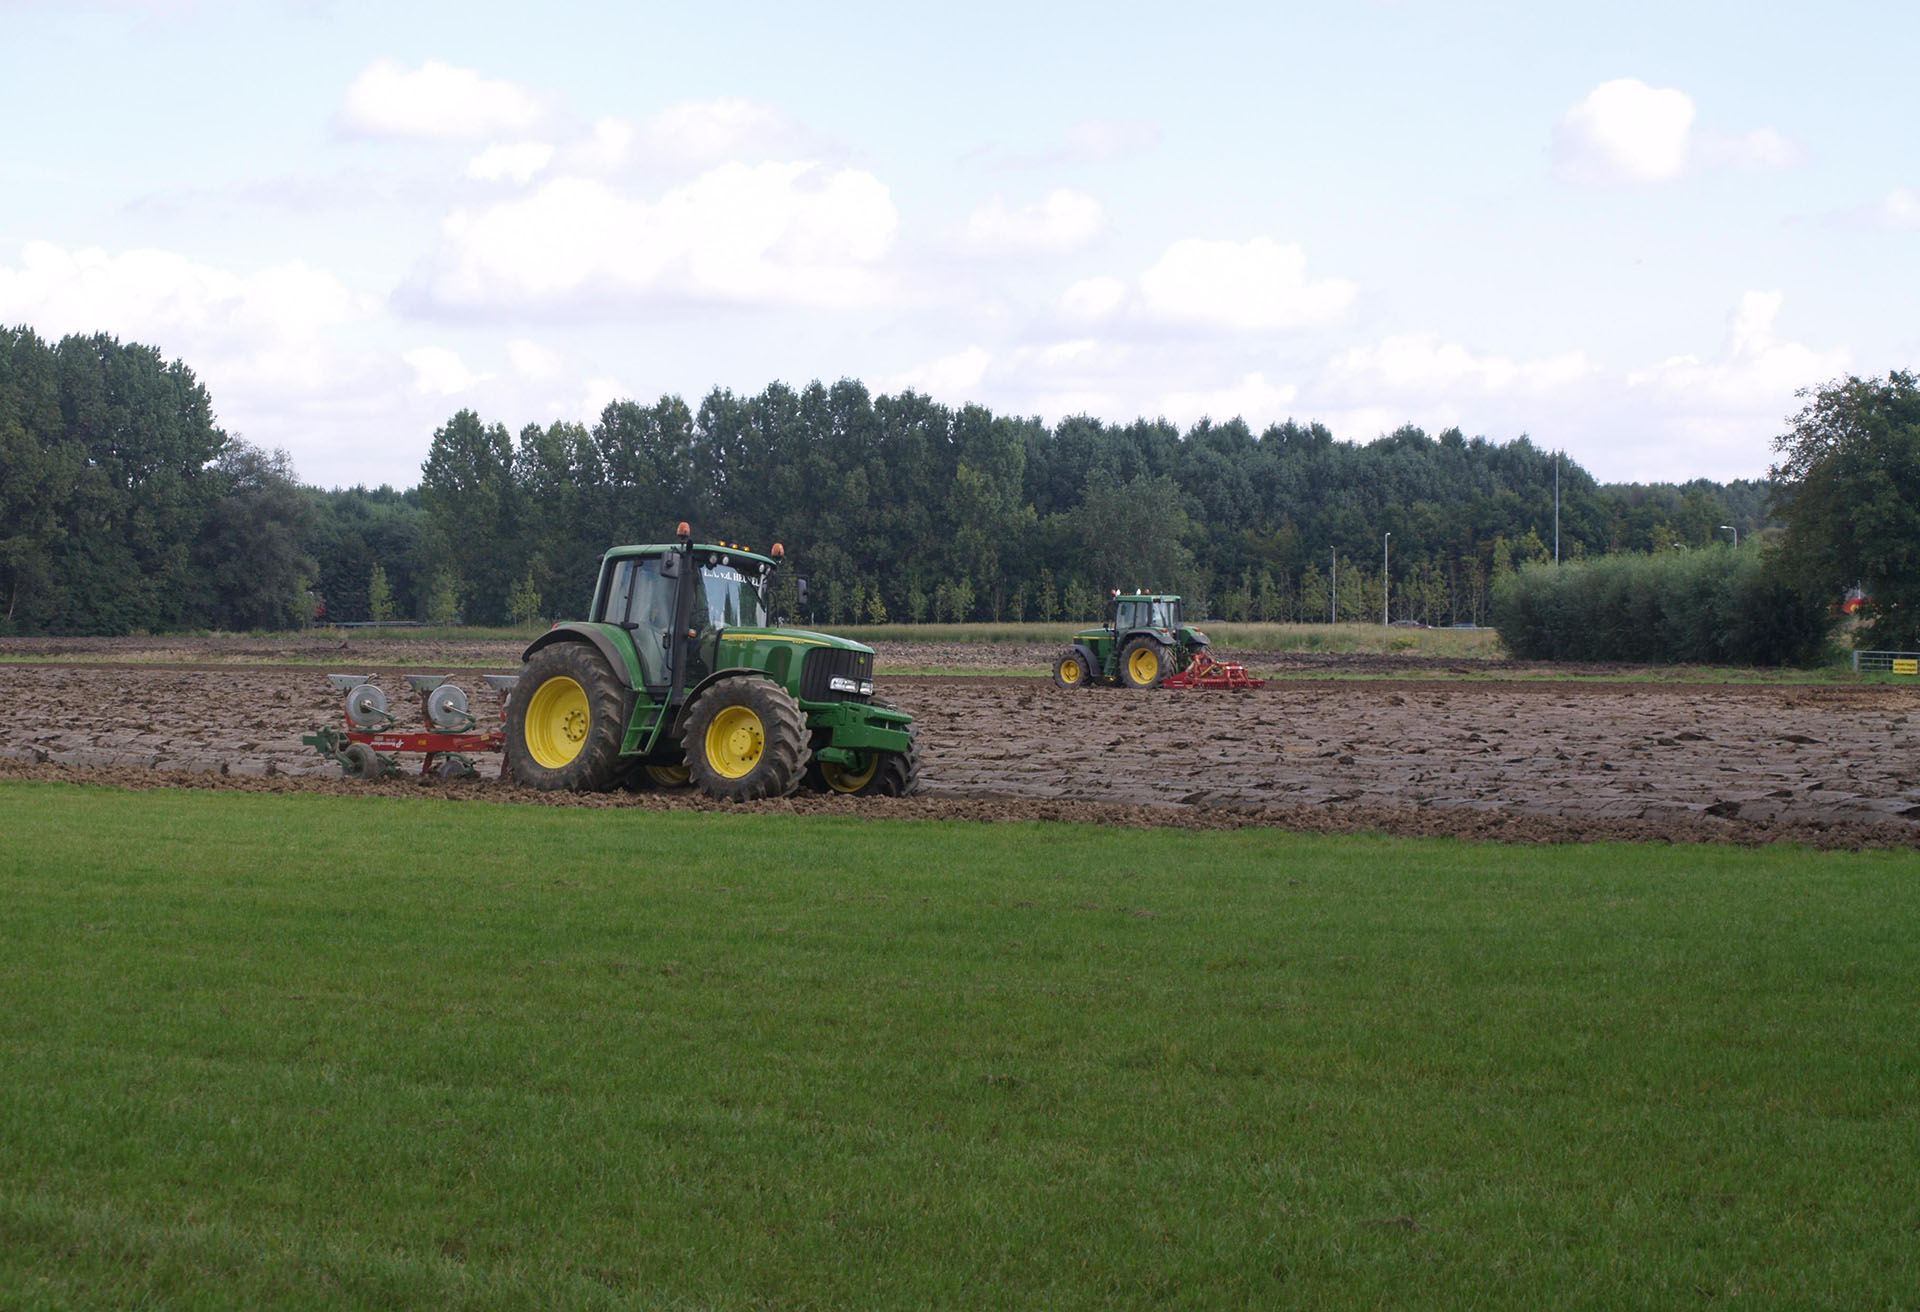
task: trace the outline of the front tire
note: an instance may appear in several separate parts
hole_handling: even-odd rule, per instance
[[[805,785],[812,790],[854,796],[906,797],[917,791],[920,760],[915,722],[908,722],[909,746],[907,752],[862,752],[855,768],[817,760],[808,766],[804,779]],[[893,702],[875,698],[871,704],[888,709],[898,709]]]
[[[595,649],[583,642],[558,642],[539,651],[524,666],[508,712],[506,748],[516,783],[542,791],[606,791],[619,782],[622,772],[620,753],[630,712],[631,694],[619,681]]]
[[[679,789],[691,787],[690,769],[684,764],[661,764],[649,762],[642,767],[642,771],[652,786],[662,789]]]
[[[1065,689],[1088,687],[1095,676],[1077,649],[1069,649],[1056,660],[1053,671],[1053,680],[1058,687]]]
[[[796,702],[782,687],[764,678],[747,676],[726,678],[709,686],[689,705],[680,737],[691,783],[704,794],[724,800],[745,801],[785,796],[797,788],[810,755],[806,722]]]
[[[1118,661],[1120,680],[1124,686],[1136,689],[1156,688],[1171,671],[1167,650],[1155,639],[1145,636],[1130,639],[1121,650]]]

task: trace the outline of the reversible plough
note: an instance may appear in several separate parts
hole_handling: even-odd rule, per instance
[[[389,712],[386,694],[368,675],[328,674],[330,683],[345,694],[346,729],[323,729],[301,740],[338,764],[350,778],[375,778],[400,768],[392,753],[424,753],[421,774],[437,773],[445,779],[474,775],[473,753],[504,751],[505,730],[482,730],[470,712],[467,694],[447,676],[407,675],[407,683],[418,696],[429,730],[396,727],[398,718]],[[484,683],[501,695],[503,718],[518,675],[482,675]]]

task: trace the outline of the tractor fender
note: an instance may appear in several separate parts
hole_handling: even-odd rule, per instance
[[[701,694],[716,683],[732,678],[747,677],[763,679],[787,691],[784,685],[763,670],[750,667],[731,667],[713,672],[686,690],[683,700],[674,708],[671,726],[671,732],[676,739],[683,725],[686,714]]]
[[[523,664],[538,651],[560,642],[587,642],[596,647],[616,676],[630,687],[639,686],[634,678],[629,660],[606,635],[593,626],[577,624],[563,624],[555,627],[535,640],[523,651],[521,659]]]
[[[1104,669],[1101,663],[1096,657],[1091,647],[1083,643],[1072,643],[1069,648],[1077,654],[1090,680],[1097,683],[1104,678]]]

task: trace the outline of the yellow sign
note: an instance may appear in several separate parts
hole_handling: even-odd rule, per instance
[[[1920,675],[1920,659],[1895,659],[1892,663],[1892,672],[1901,675]]]

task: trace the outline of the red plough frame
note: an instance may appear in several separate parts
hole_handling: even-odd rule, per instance
[[[1196,652],[1187,668],[1164,679],[1161,686],[1167,689],[1208,689],[1247,690],[1264,688],[1265,680],[1250,677],[1243,665],[1237,662],[1217,662],[1207,651]]]

